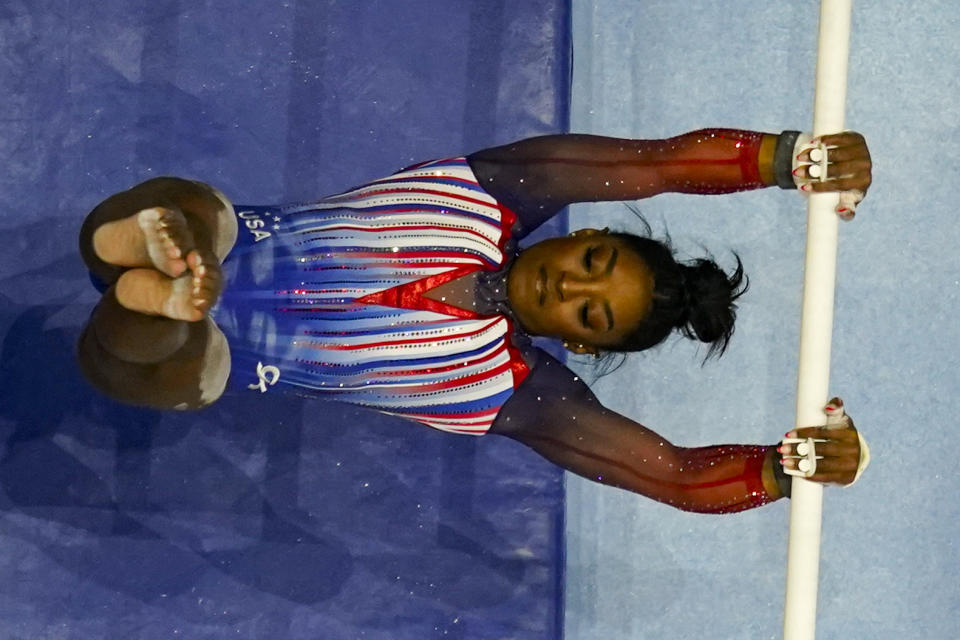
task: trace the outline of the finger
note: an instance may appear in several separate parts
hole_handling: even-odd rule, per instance
[[[872,172],[870,166],[862,166],[858,169],[854,169],[840,165],[839,166],[829,165],[827,168],[826,180],[820,181],[815,185],[821,190],[838,191],[847,191],[855,189],[859,190],[865,194],[872,182]]]
[[[795,469],[797,464],[797,460],[790,458],[781,458],[780,463],[784,468],[791,469]]]
[[[800,164],[795,167],[792,172],[796,182],[798,180],[806,181],[819,179],[822,169],[820,164],[814,163],[810,164]]]
[[[825,166],[815,162],[807,164],[801,162],[793,169],[792,174],[797,180],[819,180],[825,170],[827,178],[823,183],[833,183],[843,178],[853,178],[862,181],[861,190],[866,191],[870,184],[872,179],[871,173],[872,165],[869,159],[856,159],[834,162],[831,155],[829,163]]]
[[[859,442],[856,429],[852,428],[832,428],[824,426],[815,426],[800,428],[792,431],[786,436],[792,438],[812,438],[838,442]]]
[[[826,153],[826,148],[814,142],[812,142],[802,148],[795,157],[796,163],[818,163],[822,161]]]
[[[793,456],[797,455],[795,445],[784,444],[777,447],[777,451],[781,457]]]
[[[852,146],[848,147],[843,147],[829,148],[827,152],[827,158],[830,163],[836,163],[859,160],[870,162],[870,156],[869,151],[864,146]]]
[[[825,152],[828,162],[832,163],[859,160],[870,161],[870,153],[865,144],[852,144],[841,146],[818,145],[815,140],[810,146],[803,147],[795,157],[797,163],[820,163]]]
[[[871,177],[869,173],[864,174],[858,174],[854,176],[842,177],[821,182],[813,182],[803,185],[803,191],[824,192],[830,192],[859,190],[865,193],[871,183]]]
[[[869,159],[854,159],[834,162],[832,157],[828,166],[828,177],[833,178],[859,176],[869,178],[871,174],[872,165]]]
[[[837,214],[844,220],[849,220],[853,219],[857,207],[859,203],[864,197],[863,193],[858,190],[841,192],[836,209]]]
[[[854,481],[855,476],[855,472],[837,472],[821,473],[818,466],[818,472],[809,478],[807,479],[823,484],[828,484],[847,485]]]
[[[827,458],[844,458],[848,457],[855,460],[859,457],[859,447],[857,442],[837,441],[829,441],[822,443],[816,443],[815,447],[817,455]]]
[[[845,413],[843,400],[838,397],[834,397],[824,406],[823,411],[826,415],[827,425],[832,427],[841,426],[850,426],[850,418]]]
[[[813,141],[819,142],[827,146],[841,147],[848,146],[862,146],[866,147],[866,142],[863,136],[856,132],[849,131],[840,133],[823,135]]]
[[[858,460],[852,457],[846,457],[834,458],[826,457],[817,461],[817,473],[822,473],[826,474],[835,473],[845,473],[854,474],[857,468]]]
[[[834,482],[845,484],[852,482],[856,474],[856,465],[850,466],[847,461],[840,462],[836,460],[826,459],[817,459],[816,472],[812,475],[808,476],[807,479],[821,483]],[[786,469],[792,470],[797,469],[801,460],[790,458],[780,459],[780,464]]]
[[[829,440],[825,442],[817,442],[814,444],[816,455],[829,458],[849,457],[858,459],[859,453],[858,441],[833,441]],[[798,445],[794,444],[785,444],[778,446],[777,451],[783,456],[793,456],[802,455],[798,453]]]
[[[852,448],[852,453],[859,452],[859,439],[855,430],[825,428],[821,431],[803,433],[808,430],[797,430],[800,432],[797,438],[805,441],[808,437],[813,439],[817,455],[844,455],[851,451],[847,447]],[[795,454],[797,445],[782,445],[794,447],[790,452]],[[806,451],[802,447],[799,451]]]

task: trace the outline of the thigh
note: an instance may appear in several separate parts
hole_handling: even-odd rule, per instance
[[[230,370],[230,358],[229,347],[223,334],[209,317],[199,322],[179,323],[185,330],[183,344],[165,358],[152,362],[132,362],[119,357],[104,345],[98,334],[108,330],[104,324],[97,324],[93,316],[81,336],[78,346],[78,358],[81,368],[89,382],[101,392],[120,402],[158,409],[199,409],[212,403],[223,393]],[[157,326],[149,323],[138,325],[135,319],[129,326],[135,331],[157,332]],[[115,316],[109,330],[124,331],[124,327]]]
[[[103,295],[100,302],[91,314],[88,324],[89,329],[99,345],[109,354],[124,362],[143,364],[151,364],[164,361],[181,349],[187,342],[191,333],[190,323],[161,316],[138,313],[123,306],[116,297],[117,285],[113,285]]]

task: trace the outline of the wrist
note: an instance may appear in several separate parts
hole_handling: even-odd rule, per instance
[[[795,149],[798,139],[803,135],[800,131],[790,130],[784,130],[776,139],[775,148],[773,153],[772,168],[774,182],[781,188],[792,190],[797,188],[793,177],[793,163],[795,155]]]
[[[784,497],[790,497],[792,482],[790,476],[784,472],[780,463],[780,455],[777,450],[778,445],[770,445],[767,449],[762,470],[762,478],[764,489],[773,501]]]
[[[767,187],[778,185],[775,159],[779,141],[781,136],[774,134],[764,133],[762,136],[757,159],[758,170],[762,183]]]

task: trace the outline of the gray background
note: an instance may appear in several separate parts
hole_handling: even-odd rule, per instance
[[[960,265],[956,249],[957,118],[958,4],[948,1],[916,3],[877,0],[854,4],[846,123],[867,135],[875,165],[873,187],[855,222],[841,226],[831,390],[842,397],[873,447],[874,463],[856,487],[825,492],[818,638],[959,638],[956,535],[958,484],[950,437],[955,426]],[[575,69],[572,130],[635,137],[662,137],[706,126],[728,126],[770,131],[811,126],[818,3],[761,0],[693,1],[574,0]],[[732,248],[741,254],[753,286],[742,302],[737,334],[726,356],[701,368],[702,351],[687,341],[672,342],[653,352],[632,356],[620,370],[595,382],[603,401],[684,445],[775,441],[793,424],[805,208],[799,195],[774,189],[725,197],[661,196],[638,204],[658,232],[666,223],[682,255],[697,256],[705,245],[728,267]],[[786,500],[745,514],[723,517],[686,514],[626,493],[568,477],[567,638],[774,638],[781,634],[788,510]],[[575,206],[570,226],[638,227],[624,205]]]

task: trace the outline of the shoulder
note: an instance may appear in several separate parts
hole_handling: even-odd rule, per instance
[[[542,349],[532,347],[524,352],[524,358],[530,367],[530,372],[505,403],[498,414],[490,432],[508,435],[528,432],[542,422],[555,423],[576,415],[586,408],[595,408],[600,405],[589,388],[579,375]]]
[[[531,346],[523,352],[524,358],[530,368],[530,373],[516,391],[526,393],[535,392],[545,397],[593,395],[580,375],[570,369],[562,362],[541,348]]]

